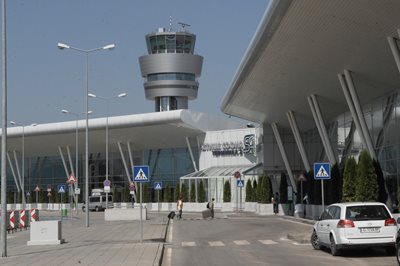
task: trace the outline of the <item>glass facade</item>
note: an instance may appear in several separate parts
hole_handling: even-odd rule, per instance
[[[155,74],[149,74],[147,77],[147,81],[170,80],[182,80],[195,81],[195,76],[194,74],[186,73],[157,73]]]
[[[363,106],[364,117],[384,176],[390,194],[392,199],[396,199],[397,189],[400,184],[400,98],[398,94],[394,93],[381,98]],[[337,157],[340,163],[344,162],[345,157],[353,156],[357,160],[361,151],[366,148],[356,130],[350,111],[340,115],[328,126],[328,130],[333,148],[337,150]],[[305,144],[310,161],[319,161],[324,160],[325,153],[317,130],[314,129],[307,132],[303,135],[303,140]]]
[[[194,171],[193,165],[187,148],[174,148],[168,149],[147,150],[143,152],[143,158],[134,153],[132,162],[136,165],[142,164],[149,165],[150,169],[150,178],[151,182],[148,185],[149,190],[153,188],[153,181],[163,181],[163,185],[169,184],[170,187],[174,187],[179,178]],[[56,189],[57,185],[66,184],[67,176],[60,156],[44,157],[27,158],[25,163],[26,167],[25,176],[25,192],[30,191],[33,196],[33,191],[37,184],[44,192],[49,184]],[[91,154],[89,158],[89,172],[90,180],[89,186],[91,189],[96,188],[102,188],[105,179],[106,167],[106,161],[105,154]],[[109,176],[112,186],[121,190],[121,188],[127,188],[129,185],[125,170],[120,153],[109,153]],[[78,182],[81,189],[81,195],[84,195],[84,163],[84,155],[80,155],[79,160]],[[7,191],[17,192],[12,173],[8,167]],[[192,147],[194,154],[197,154],[197,147]],[[73,156],[73,164],[75,168],[75,159]],[[126,158],[129,156],[125,154]]]
[[[159,33],[153,34],[146,36],[147,49],[149,54],[166,53],[182,53],[193,54],[194,50],[195,42],[196,38],[195,35],[186,32],[168,33]]]

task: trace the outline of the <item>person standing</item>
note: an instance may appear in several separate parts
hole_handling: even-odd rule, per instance
[[[273,210],[275,215],[279,212],[279,194],[277,191],[272,199],[273,206]]]
[[[211,203],[210,201],[208,205],[211,213],[211,219],[215,218],[214,217],[214,203],[215,199],[213,197]]]
[[[183,200],[181,196],[180,196],[177,202],[177,208],[178,212],[177,219],[182,219],[183,202]]]

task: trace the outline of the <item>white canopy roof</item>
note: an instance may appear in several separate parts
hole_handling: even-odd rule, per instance
[[[187,147],[186,141],[186,137],[194,138],[208,131],[241,128],[246,126],[231,119],[211,115],[190,110],[177,110],[175,111],[150,113],[113,117],[109,117],[109,146],[110,152],[118,151],[117,141],[124,143],[130,140],[133,150],[140,150],[170,148]],[[24,128],[25,142],[25,154],[28,156],[41,156],[58,155],[58,146],[64,147],[68,145],[74,150],[75,144],[75,139],[76,121],[42,124],[35,126],[27,126]],[[106,118],[89,119],[89,147],[90,153],[105,152],[105,136]],[[10,127],[8,130],[8,151],[14,150],[21,151],[22,145],[21,139],[22,135],[22,127]],[[78,120],[79,140],[79,149],[80,153],[84,152],[85,134],[85,120]]]
[[[373,0],[335,0],[331,1],[311,0],[271,0],[262,20],[223,100],[221,110],[225,113],[260,123],[277,122],[284,126],[288,126],[286,112],[290,110],[295,111],[300,125],[303,130],[310,127],[315,127],[306,98],[311,94],[317,94],[325,120],[327,121],[348,110],[337,75],[345,69],[351,70],[361,104],[366,103],[400,88],[400,76],[396,66],[386,36],[398,36],[397,30],[400,26],[400,1],[394,0],[377,1]]]

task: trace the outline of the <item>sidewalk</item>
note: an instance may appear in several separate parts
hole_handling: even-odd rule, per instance
[[[54,246],[26,246],[29,239],[29,230],[8,234],[7,246],[8,258],[0,258],[0,265],[142,265],[157,265],[163,250],[167,220],[164,214],[157,216],[157,214],[149,214],[151,220],[143,221],[143,244],[140,244],[140,226],[139,221],[127,221],[105,222],[103,212],[98,213],[90,212],[90,228],[85,228],[85,217],[81,211],[79,215],[68,216],[68,220],[63,220],[62,225],[62,235],[66,243]],[[53,213],[47,212],[40,212],[41,218],[43,220],[59,219],[58,212]]]

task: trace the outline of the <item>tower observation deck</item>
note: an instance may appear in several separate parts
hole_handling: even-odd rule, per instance
[[[179,23],[182,28],[178,31],[173,31],[171,26],[168,31],[164,28],[160,28],[155,32],[146,35],[146,40],[148,55],[140,56],[139,61],[142,76],[145,80],[144,85],[146,99],[155,101],[155,112],[183,109],[188,109],[188,100],[192,100],[197,98],[199,84],[197,80],[201,75],[203,57],[194,54],[196,35],[191,33],[186,30],[187,24]]]

